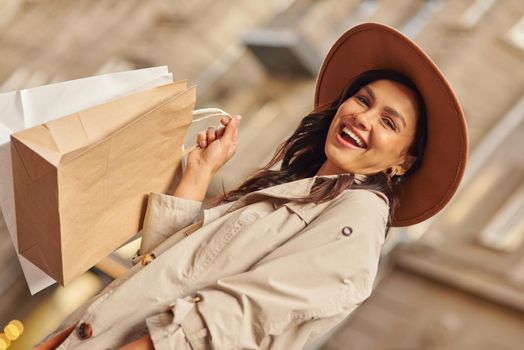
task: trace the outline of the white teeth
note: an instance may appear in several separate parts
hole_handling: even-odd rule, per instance
[[[343,132],[351,137],[360,147],[364,147],[364,141],[355,134],[349,129],[346,127],[344,127],[343,130]]]

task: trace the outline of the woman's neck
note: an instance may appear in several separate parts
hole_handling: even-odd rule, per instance
[[[329,162],[326,160],[317,172],[315,176],[328,176],[344,174],[349,174],[335,167]],[[354,179],[355,183],[359,184],[363,182],[367,179],[367,176],[363,174],[354,174]]]
[[[330,160],[326,160],[319,169],[316,174],[317,176],[330,175],[335,175],[339,174],[344,173],[341,169],[339,169],[331,164],[329,161]]]

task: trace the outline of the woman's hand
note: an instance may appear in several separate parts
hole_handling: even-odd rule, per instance
[[[187,163],[187,171],[194,172],[200,172],[209,173],[212,177],[234,154],[237,147],[237,138],[238,126],[240,122],[241,116],[237,115],[232,118],[224,117],[219,120],[221,124],[218,128],[210,127],[205,131],[198,132],[197,142],[198,146],[188,154]]]
[[[220,119],[222,125],[218,128],[211,127],[204,131],[199,132],[197,140],[198,146],[189,152],[186,165],[186,169],[179,184],[172,195],[182,198],[200,201],[204,199],[209,185],[214,174],[232,157],[236,150],[237,144],[237,127],[242,116],[235,116],[231,119],[226,117]]]

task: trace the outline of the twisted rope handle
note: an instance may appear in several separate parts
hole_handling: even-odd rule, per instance
[[[221,116],[227,116],[231,118],[233,117],[228,113],[218,108],[203,108],[201,109],[197,109],[193,111],[193,117],[201,115],[205,115],[201,117],[196,119],[192,119],[192,123],[201,121],[212,117]],[[183,144],[182,147],[182,152],[184,160],[184,165],[185,163],[185,159],[186,155],[199,146],[197,145],[196,145],[186,150]]]
[[[192,119],[192,123],[207,119],[214,116],[224,115],[227,116],[232,117],[230,114],[218,108],[201,108],[203,109],[198,109],[193,111],[193,117],[196,116],[203,114],[210,113],[212,114],[196,119]]]

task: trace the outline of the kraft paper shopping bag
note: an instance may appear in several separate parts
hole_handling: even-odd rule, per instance
[[[191,120],[196,97],[194,88],[187,89],[184,80],[138,93],[18,132],[11,135],[11,147],[19,253],[36,265],[60,283],[64,285],[91,267],[125,242],[140,229],[146,204],[147,194],[151,191],[165,192],[169,186],[180,163],[184,137]]]
[[[160,66],[93,76],[8,92],[0,93],[0,207],[14,247],[18,247],[12,173],[10,143],[10,134],[82,110],[143,90],[173,82],[173,78],[167,66]],[[21,255],[17,253],[17,257],[21,266],[23,274],[32,295],[57,282]]]

